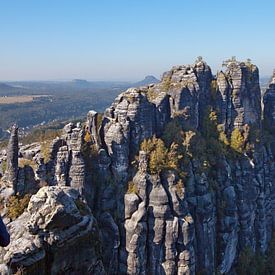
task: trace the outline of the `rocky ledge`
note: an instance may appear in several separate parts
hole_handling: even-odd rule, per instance
[[[20,271],[25,274],[104,274],[104,269],[101,259],[101,248],[97,223],[90,210],[76,190],[70,187],[52,186],[41,188],[36,194],[32,196],[25,212],[17,219],[9,224],[9,229],[12,242],[7,248],[1,250],[0,255],[1,262],[0,269],[1,274],[8,274]]]

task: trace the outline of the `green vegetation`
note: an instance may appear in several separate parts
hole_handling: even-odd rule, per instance
[[[137,187],[133,181],[129,181],[128,184],[127,194],[137,194],[138,192]]]
[[[149,101],[152,101],[157,98],[158,94],[159,96],[158,91],[157,93],[154,89],[150,88],[149,88],[146,94]]]
[[[2,160],[2,170],[3,174],[4,174],[7,168],[7,161],[6,160]]]
[[[0,139],[0,150],[6,148],[8,145],[8,140],[5,140],[1,141]],[[0,131],[1,133],[1,128]]]
[[[217,113],[213,110],[209,108],[203,119],[202,126],[202,132],[204,136],[206,139],[213,138],[217,139],[218,137],[217,126],[218,116],[217,118]]]
[[[171,82],[171,78],[172,77],[168,76],[164,78],[162,82],[162,88],[161,88],[163,92],[168,92],[170,88]]]
[[[272,238],[270,244],[269,242],[269,246],[267,254],[265,261],[265,274],[275,274],[275,241],[275,232],[273,232]]]
[[[129,83],[125,84],[113,83],[103,83],[99,84],[93,83],[88,83],[87,86],[83,87],[72,82],[64,83],[38,83],[25,82],[25,83],[16,84],[27,88],[10,88],[10,90],[5,90],[0,86],[0,96],[22,96],[32,98],[42,94],[45,95],[49,95],[49,97],[37,97],[33,101],[22,103],[15,102],[11,104],[1,104],[0,113],[0,125],[3,130],[2,134],[0,128],[0,138],[8,136],[4,131],[15,122],[21,127],[28,127],[39,124],[45,121],[47,123],[54,120],[72,120],[85,117],[88,111],[92,109],[99,111],[104,111],[113,101],[116,96],[123,90],[129,86]]]
[[[184,186],[183,180],[181,179],[180,179],[175,186],[176,188],[176,192],[178,195],[178,196],[182,197],[184,194],[183,190]]]
[[[220,129],[219,130],[219,126],[217,126],[217,129],[219,133],[219,141],[226,146],[229,146],[230,144],[230,143],[223,129],[222,128]]]
[[[29,166],[33,168],[34,169],[36,169],[36,165],[37,166],[34,160],[23,159],[19,159],[19,166],[20,168],[24,168],[25,166]]]
[[[211,82],[211,98],[214,102],[216,100],[218,88],[217,79],[213,79]]]
[[[151,173],[155,174],[160,172],[166,167],[167,155],[168,151],[164,143],[161,139],[157,139],[155,136],[151,139],[145,140],[141,145],[141,150],[145,151],[149,156],[149,168]]]
[[[245,249],[241,251],[236,268],[237,274],[248,275],[256,275],[267,274],[265,275],[271,274],[269,275],[274,274],[275,269],[273,269],[270,274],[267,269],[266,266],[266,262],[265,255],[263,255],[258,252],[254,253],[250,247],[246,247]]]
[[[274,262],[275,256],[275,232],[273,232],[273,235],[269,245],[266,255],[264,255],[258,252],[254,253],[250,247],[247,247],[242,250],[239,256],[239,258],[236,267],[237,274],[248,275],[259,275],[263,274],[267,275],[271,275],[275,274],[275,260]]]
[[[165,145],[165,144],[162,139],[161,139],[154,136],[150,139],[146,140],[144,140],[141,145],[141,150],[145,151],[148,154],[149,158],[149,167],[150,173],[154,174],[158,174],[159,173],[165,169],[172,169],[176,170],[178,167],[178,162],[181,157],[178,153],[178,146],[176,143],[172,143],[168,149]]]
[[[179,121],[176,117],[175,119],[166,124],[162,138],[167,146],[169,146],[174,142],[178,144],[179,144],[183,141],[182,140],[183,131]]]
[[[90,133],[86,130],[85,129],[84,136],[84,142],[81,149],[82,153],[83,153],[84,159],[86,159],[87,162],[89,162],[89,159],[93,158],[97,159],[96,158],[98,154],[98,149],[97,149],[95,144],[92,142],[92,138]]]
[[[44,162],[47,163],[50,159],[51,155],[50,157],[50,151],[51,141],[49,141],[45,140],[45,141],[41,143],[41,153],[44,159]]]
[[[10,219],[14,220],[22,214],[27,207],[31,196],[30,194],[27,194],[22,197],[18,195],[14,195],[9,198],[7,205],[7,215]]]
[[[247,62],[246,60],[245,64],[250,73],[252,73],[255,68],[255,65],[252,64],[251,59],[247,59]],[[249,80],[252,80],[252,76],[251,76]]]
[[[60,137],[62,133],[62,130],[60,129],[42,128],[39,128],[35,129],[30,133],[19,140],[24,144],[30,144],[36,142],[42,142],[50,140],[50,141],[57,137]]]
[[[241,157],[244,152],[248,152],[252,148],[253,142],[252,135],[256,133],[251,131],[251,127],[245,127],[241,130],[237,128],[233,130],[231,135],[225,134],[224,125],[218,123],[218,116],[215,110],[209,108],[202,122],[201,128],[201,132],[193,130],[184,129],[180,122],[180,118],[176,118],[172,120],[167,124],[161,137],[154,137],[143,141],[140,148],[147,153],[149,162],[149,172],[152,174],[158,174],[165,170],[173,170],[177,172],[183,184],[188,176],[187,174],[190,160],[195,159],[198,166],[196,170],[200,173],[205,173],[208,179],[210,189],[214,191],[217,187],[216,179],[217,177],[217,168],[220,164],[220,159],[223,155],[228,159],[235,160]]]
[[[91,136],[89,132],[90,131],[86,131],[84,136],[84,140],[86,143],[90,143],[92,141]]]
[[[238,128],[235,128],[232,132],[231,134],[230,147],[234,150],[239,153],[242,153],[244,148],[245,142],[245,140],[243,136]]]
[[[98,113],[97,118],[97,124],[98,128],[101,126],[103,119],[104,114],[102,113]]]

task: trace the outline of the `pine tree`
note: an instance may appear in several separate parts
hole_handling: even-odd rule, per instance
[[[237,128],[236,128],[232,131],[231,136],[231,141],[230,145],[232,149],[239,153],[242,153],[244,145],[244,138],[241,133],[239,129]]]

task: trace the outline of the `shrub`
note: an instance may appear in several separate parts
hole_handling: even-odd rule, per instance
[[[98,128],[101,126],[103,119],[104,114],[102,113],[98,113],[97,118],[97,124]]]
[[[219,134],[219,141],[223,143],[224,145],[229,146],[230,144],[226,135],[224,131],[221,131]]]
[[[167,159],[167,154],[168,152],[165,146],[163,141],[160,139],[156,139],[156,143],[154,145],[154,149],[151,151],[149,161],[149,167],[151,172],[155,174],[160,172],[165,168]]]
[[[179,161],[183,159],[183,155],[181,155],[181,152],[180,147],[177,143],[173,142],[170,147],[167,153],[167,165],[166,163],[167,168],[177,170],[179,169]]]
[[[158,97],[159,93],[154,90],[153,88],[149,88],[146,94],[149,101],[152,101]]]
[[[19,195],[14,195],[9,198],[7,205],[7,214],[10,219],[14,220],[22,214],[27,207],[31,196],[30,194],[27,194],[22,197],[18,196]]]
[[[167,93],[169,91],[171,83],[171,78],[169,77],[165,77],[167,78],[163,79],[162,84],[162,89],[161,87],[162,91]]]
[[[240,253],[236,267],[237,274],[249,275],[266,274],[274,274],[274,269],[268,270],[267,267],[265,255],[262,254],[258,252],[254,253],[250,247],[245,247]],[[272,263],[274,262],[274,256],[273,254]]]
[[[180,179],[175,186],[176,188],[176,192],[181,198],[184,194],[184,184],[182,179]]]
[[[129,181],[128,184],[127,194],[137,194],[138,192],[137,187],[133,181]]]
[[[141,150],[145,151],[148,154],[149,158],[149,167],[150,173],[154,174],[158,174],[159,173],[165,169],[171,169],[178,170],[179,166],[179,162],[183,157],[180,153],[179,145],[177,143],[173,142],[168,149],[167,147],[166,147],[162,139],[161,139],[154,136],[150,139],[146,140],[144,140],[141,145]]]
[[[23,158],[19,159],[19,167],[24,168],[25,166],[29,166],[33,168],[33,170],[35,170],[37,165],[34,160],[22,159]]]
[[[51,141],[43,141],[45,142],[41,143],[41,148],[40,150],[42,155],[44,159],[44,162],[47,163],[50,159],[50,149]]]
[[[91,136],[89,132],[90,131],[86,131],[85,133],[84,140],[87,144],[88,143],[92,141]]]
[[[6,160],[2,160],[2,170],[3,174],[4,174],[7,168],[7,161]]]
[[[211,91],[211,96],[212,100],[216,100],[217,93],[218,87],[217,80],[215,79],[214,78],[211,82],[211,89],[210,87]]]
[[[237,128],[236,128],[232,131],[231,136],[230,145],[232,149],[239,153],[242,153],[243,151],[244,146],[245,142],[244,138],[241,133],[239,129]]]
[[[218,124],[217,123],[218,120],[217,113],[209,108],[207,112],[207,115],[204,116],[202,123],[202,132],[204,135],[205,139],[207,139],[212,138],[210,137],[217,138],[218,137],[217,128]]]
[[[146,139],[142,142],[140,147],[143,152],[144,150],[147,154],[151,153],[151,152],[154,148],[157,141],[157,139],[154,135],[151,139]]]
[[[62,133],[62,130],[58,129],[48,129],[38,128],[34,130],[33,131],[22,138],[22,143],[25,144],[29,144],[35,142],[44,142],[45,140],[49,141],[52,140],[57,137],[60,137]]]
[[[169,146],[174,142],[178,143],[179,145],[182,141],[182,137],[183,133],[182,128],[178,120],[177,119],[173,119],[173,120],[166,124],[162,137],[166,145]]]

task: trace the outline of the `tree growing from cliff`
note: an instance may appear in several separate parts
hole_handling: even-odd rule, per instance
[[[159,139],[154,136],[153,138],[146,141],[141,145],[141,149],[145,151],[145,152],[149,154],[149,168],[151,172],[155,174],[160,172],[165,168],[166,164],[168,151],[164,143],[161,139]]]
[[[238,128],[236,128],[232,131],[231,136],[230,145],[232,149],[239,153],[242,153],[243,151],[245,140],[243,136]]]
[[[164,141],[166,146],[170,146],[173,142],[175,142],[179,145],[182,141],[183,135],[183,131],[179,121],[177,120],[179,119],[174,119],[168,123],[165,127],[164,132],[162,136],[162,138]]]
[[[149,157],[149,167],[150,173],[154,174],[158,174],[159,173],[165,169],[172,169],[177,170],[178,168],[180,158],[181,160],[181,156],[179,153],[178,147],[179,145],[173,142],[169,147],[169,148],[166,147],[164,141],[161,139],[154,136],[150,139],[144,140],[141,145],[141,150],[146,152]]]

